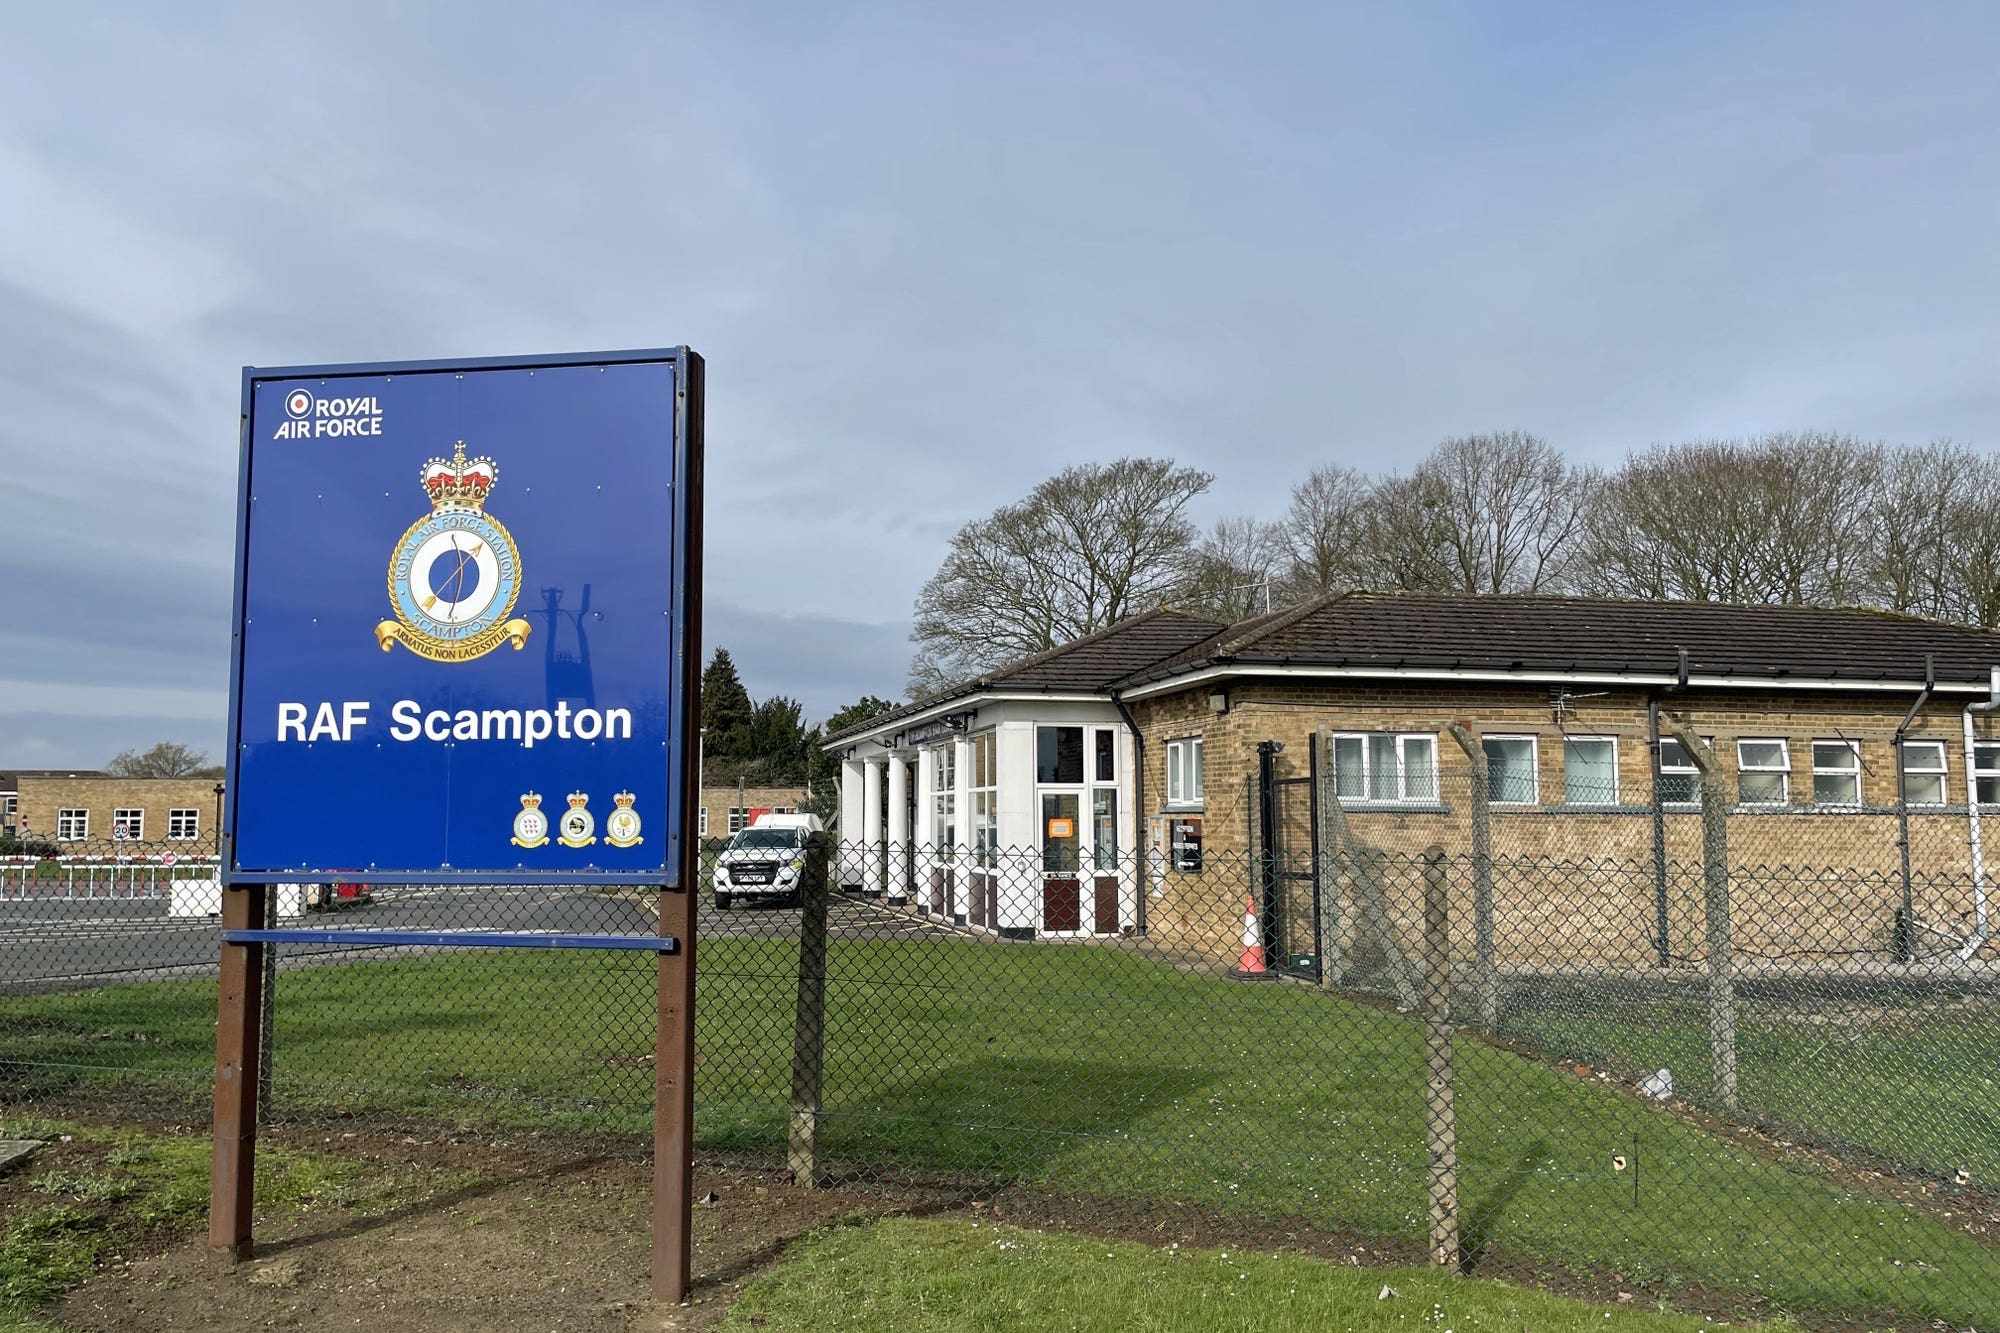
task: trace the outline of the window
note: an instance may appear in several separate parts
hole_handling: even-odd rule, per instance
[[[113,817],[113,838],[120,840],[142,840],[144,835],[144,814],[141,808],[114,808]]]
[[[971,803],[971,840],[977,863],[989,866],[997,864],[997,752],[995,732],[987,731],[972,737],[969,743],[969,796]]]
[[[89,817],[87,809],[65,808],[57,811],[56,836],[59,841],[79,841],[89,838]]]
[[[1334,739],[1336,791],[1341,799],[1380,802],[1433,802],[1437,801],[1436,737],[1428,734],[1369,733],[1336,735]]]
[[[1488,768],[1488,799],[1495,804],[1535,804],[1538,796],[1536,738],[1531,736],[1490,736],[1483,736],[1481,741]]]
[[[747,807],[731,806],[727,808],[727,831],[732,836],[747,827]]]
[[[18,797],[16,793],[0,794],[0,826],[11,827],[15,824],[18,806]]]
[[[1566,737],[1564,745],[1564,802],[1570,805],[1614,805],[1618,804],[1617,741],[1610,737]]]
[[[955,740],[931,747],[932,763],[932,799],[930,844],[939,855],[949,856],[955,844],[956,793],[957,777]]]
[[[1901,797],[1907,805],[1944,805],[1947,801],[1946,789],[1947,781],[1945,744],[1941,741],[1904,741],[1901,747]]]
[[[1037,728],[1037,782],[1045,784],[1081,784],[1084,780],[1084,729],[1080,726],[1043,726]]]
[[[1859,742],[1842,739],[1829,740],[1813,740],[1812,745],[1813,777],[1813,800],[1815,805],[1859,807],[1861,803]]]
[[[1167,776],[1167,802],[1170,807],[1192,807],[1202,805],[1203,799],[1202,737],[1191,737],[1167,741],[1165,749]]]
[[[1738,804],[1746,806],[1785,806],[1789,800],[1789,760],[1788,743],[1780,739],[1744,739],[1737,742],[1738,773]]]
[[[1094,780],[1098,782],[1114,782],[1116,730],[1104,728],[1094,731]]]
[[[2000,804],[2000,742],[1976,742],[1974,748],[1974,772],[1976,787],[1976,800],[1982,806]]]
[[[199,810],[195,808],[178,808],[169,810],[167,834],[169,839],[185,841],[197,839],[199,835]]]
[[[1672,738],[1660,738],[1658,751],[1659,775],[1656,787],[1657,798],[1660,804],[1685,806],[1698,804],[1700,800],[1700,779],[1698,769],[1679,741]],[[1703,742],[1712,745],[1712,737],[1702,737]]]
[[[705,838],[708,834],[708,809],[705,805],[698,808],[698,835]]]

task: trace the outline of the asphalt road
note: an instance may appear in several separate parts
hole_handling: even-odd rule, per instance
[[[0,992],[80,986],[213,972],[219,951],[218,918],[168,918],[166,900],[38,900],[0,902]],[[658,928],[649,901],[632,891],[605,892],[565,887],[488,888],[398,887],[378,890],[372,902],[283,920],[285,927],[338,929],[473,930],[559,933],[650,934]],[[800,918],[797,907],[738,906],[719,913],[705,891],[698,902],[697,936],[796,939]],[[908,913],[852,898],[836,897],[829,905],[829,934],[846,938],[943,935],[950,933]],[[381,956],[381,949],[330,950],[320,946],[281,946],[279,966]]]

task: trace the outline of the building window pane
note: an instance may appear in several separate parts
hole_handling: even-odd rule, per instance
[[[59,841],[80,841],[89,837],[89,818],[87,809],[65,808],[57,811],[56,836]]]
[[[1678,740],[1663,737],[1659,742],[1659,777],[1657,787],[1657,797],[1661,805],[1698,805],[1700,798],[1700,782],[1698,770]]]
[[[1114,780],[1116,731],[1108,728],[1099,728],[1094,733],[1094,780],[1100,782],[1110,782]]]
[[[1946,803],[1946,756],[1944,743],[1940,741],[1905,741],[1901,748],[1903,800],[1910,805],[1942,805]]]
[[[1194,737],[1168,741],[1166,748],[1166,762],[1168,777],[1168,804],[1178,806],[1191,806],[1201,804],[1203,797],[1202,761],[1202,738]]]
[[[1517,804],[1534,804],[1537,798],[1536,743],[1533,737],[1488,737],[1482,737],[1482,747],[1488,764],[1488,798],[1494,803]]]
[[[1092,842],[1094,866],[1099,869],[1114,869],[1117,864],[1117,793],[1115,788],[1097,788],[1092,791]]]
[[[1789,760],[1787,743],[1782,740],[1738,740],[1738,801],[1740,805],[1783,806],[1789,801]]]
[[[199,836],[199,810],[195,808],[177,808],[169,811],[167,835],[170,840],[193,840]]]
[[[1359,801],[1365,794],[1365,767],[1363,755],[1364,740],[1358,736],[1337,736],[1334,743],[1335,779],[1337,797]]]
[[[1410,801],[1433,801],[1437,800],[1435,738],[1430,736],[1404,736],[1399,739],[1403,762],[1403,799]]]
[[[1045,726],[1037,728],[1037,782],[1047,784],[1079,784],[1083,782],[1083,728],[1079,726]]]
[[[1616,739],[1610,738],[1567,737],[1564,746],[1564,802],[1573,805],[1616,805],[1618,800],[1616,761]]]
[[[970,789],[971,843],[977,863],[984,865],[997,864],[997,793],[995,756],[995,733],[988,731],[974,736],[970,742]]]
[[[956,842],[956,791],[957,775],[955,742],[947,742],[931,747],[932,763],[932,792],[930,845],[937,854],[948,857]]]
[[[708,810],[707,806],[700,806],[698,812],[698,832],[700,836],[706,837],[708,833]]]
[[[1843,740],[1815,740],[1812,744],[1813,770],[1813,801],[1817,805],[1859,806],[1861,801],[1859,750],[1858,742]]]
[[[1974,748],[1974,767],[1976,787],[1976,800],[1981,806],[2000,804],[2000,742],[1978,742]]]
[[[115,840],[142,840],[144,836],[144,813],[141,808],[114,808],[113,817],[113,836]]]

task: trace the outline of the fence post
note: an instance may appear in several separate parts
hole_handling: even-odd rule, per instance
[[[1499,1003],[1492,897],[1492,868],[1489,769],[1482,743],[1463,722],[1454,721],[1446,728],[1469,759],[1473,771],[1470,797],[1475,945],[1475,972],[1480,1025],[1490,1032],[1498,1029]]]
[[[1339,815],[1332,732],[1312,734],[1316,768],[1314,866],[1320,981],[1326,987],[1338,986],[1344,975],[1339,896],[1340,876],[1336,868],[1339,852],[1335,845],[1335,832]]]
[[[1446,880],[1446,853],[1434,844],[1424,852],[1425,1062],[1425,1091],[1427,1154],[1427,1216],[1431,1264],[1455,1272],[1459,1265],[1458,1201],[1453,1094],[1453,1034],[1450,1009],[1451,967],[1448,886]]]
[[[819,1183],[819,1123],[821,1106],[825,1008],[825,980],[829,841],[823,833],[809,836],[800,887],[801,917],[787,1162],[795,1185],[811,1189]]]
[[[1692,759],[1700,774],[1704,885],[1704,912],[1708,1023],[1713,1085],[1717,1099],[1728,1111],[1738,1110],[1736,1030],[1737,1026],[1731,935],[1731,910],[1724,783],[1721,767],[1711,748],[1680,719],[1669,719],[1675,737]]]

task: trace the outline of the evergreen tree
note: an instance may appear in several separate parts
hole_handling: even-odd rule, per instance
[[[810,742],[810,733],[803,720],[802,707],[797,700],[780,695],[756,704],[749,730],[748,757],[759,763],[768,780],[781,784],[802,783],[807,777],[807,747]]]
[[[701,713],[705,757],[710,761],[750,758],[751,730],[755,708],[727,650],[719,647],[703,673],[701,685]]]

